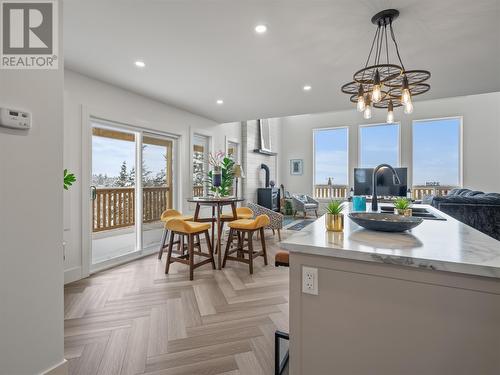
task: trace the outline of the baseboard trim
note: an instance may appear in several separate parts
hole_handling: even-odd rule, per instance
[[[62,362],[55,366],[49,369],[42,373],[42,375],[68,375],[68,363],[66,359],[65,358]]]
[[[64,284],[67,284],[81,279],[82,277],[82,271],[81,267],[74,267],[64,271]]]

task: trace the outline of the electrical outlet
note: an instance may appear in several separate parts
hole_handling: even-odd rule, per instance
[[[307,294],[318,295],[318,269],[304,266],[302,268],[302,292]]]

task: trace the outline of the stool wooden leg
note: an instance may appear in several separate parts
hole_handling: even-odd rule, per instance
[[[249,270],[250,274],[253,274],[253,238],[252,240],[253,235],[253,231],[248,231],[248,245],[249,263]]]
[[[184,255],[184,253],[186,245],[184,241],[184,235],[182,234],[181,233],[180,244],[179,243],[181,254]]]
[[[159,258],[161,260],[163,252],[164,246],[165,248],[165,243],[167,240],[168,234],[168,230],[165,228],[164,227],[161,240],[160,245],[158,256],[158,260]]]
[[[225,223],[224,221],[221,221],[221,225],[219,231],[219,236],[220,236],[222,235]]]
[[[278,237],[278,238],[281,243],[281,234],[280,229],[277,229]]]
[[[189,270],[190,280],[192,281],[194,277],[194,235],[189,233],[188,238],[188,244],[189,264]]]
[[[243,256],[243,252],[242,252],[244,241],[244,232],[237,231],[236,230],[238,239],[237,250],[237,256],[238,258],[242,258]]]
[[[215,206],[212,206],[212,215],[211,236],[214,253],[217,254],[217,247],[215,239],[215,224],[216,222],[215,217],[216,219],[215,212]]]
[[[268,265],[267,256],[266,245],[264,237],[264,228],[260,228],[261,238],[261,242],[264,259],[264,264],[267,265]]]
[[[197,233],[196,238],[197,242],[195,244],[199,251],[201,252],[201,244],[200,235],[198,234]]]
[[[211,258],[212,268],[215,269],[217,269],[216,268],[213,249],[212,244],[210,240],[209,234],[208,230],[205,230],[204,233],[207,244],[208,250]]]
[[[222,267],[225,267],[228,255],[232,241],[233,235],[234,230],[231,227],[230,230],[228,240],[226,245],[225,252],[223,260]]]
[[[173,248],[173,245],[175,233],[171,231],[170,234],[169,244],[167,252],[167,257],[166,264],[165,273],[168,274],[171,261],[171,257]]]

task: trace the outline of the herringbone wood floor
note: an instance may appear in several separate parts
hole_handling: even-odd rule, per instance
[[[288,332],[288,269],[283,267],[274,268],[274,255],[278,248],[277,239],[267,232],[269,266],[264,266],[262,256],[255,261],[254,276],[249,275],[247,265],[230,261],[223,271],[213,271],[209,264],[195,270],[195,281],[189,281],[187,267],[178,263],[173,264],[169,275],[164,274],[166,256],[160,261],[154,255],[94,275],[88,278],[68,285],[65,289],[65,357],[69,362],[70,375],[86,375],[153,374],[157,375],[184,374],[194,375],[198,374],[255,375],[274,373],[274,331],[278,329]],[[257,248],[261,241],[254,241]]]

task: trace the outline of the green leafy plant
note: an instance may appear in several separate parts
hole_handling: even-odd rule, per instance
[[[409,199],[402,197],[398,198],[394,201],[394,208],[400,210],[405,210],[411,207],[411,202]]]
[[[68,190],[69,187],[73,185],[74,182],[76,182],[76,178],[74,174],[67,171],[69,170],[65,169],[64,170],[64,185],[63,185],[65,190]]]
[[[328,214],[337,215],[341,214],[344,206],[344,202],[341,200],[333,200],[329,202],[326,208]]]
[[[234,178],[233,169],[235,161],[225,155],[219,165],[221,169],[222,175],[221,182],[221,186],[217,187],[213,186],[213,171],[209,171],[207,175],[206,181],[209,187],[209,190],[214,193],[218,193],[221,197],[229,196],[231,192],[232,187]]]

